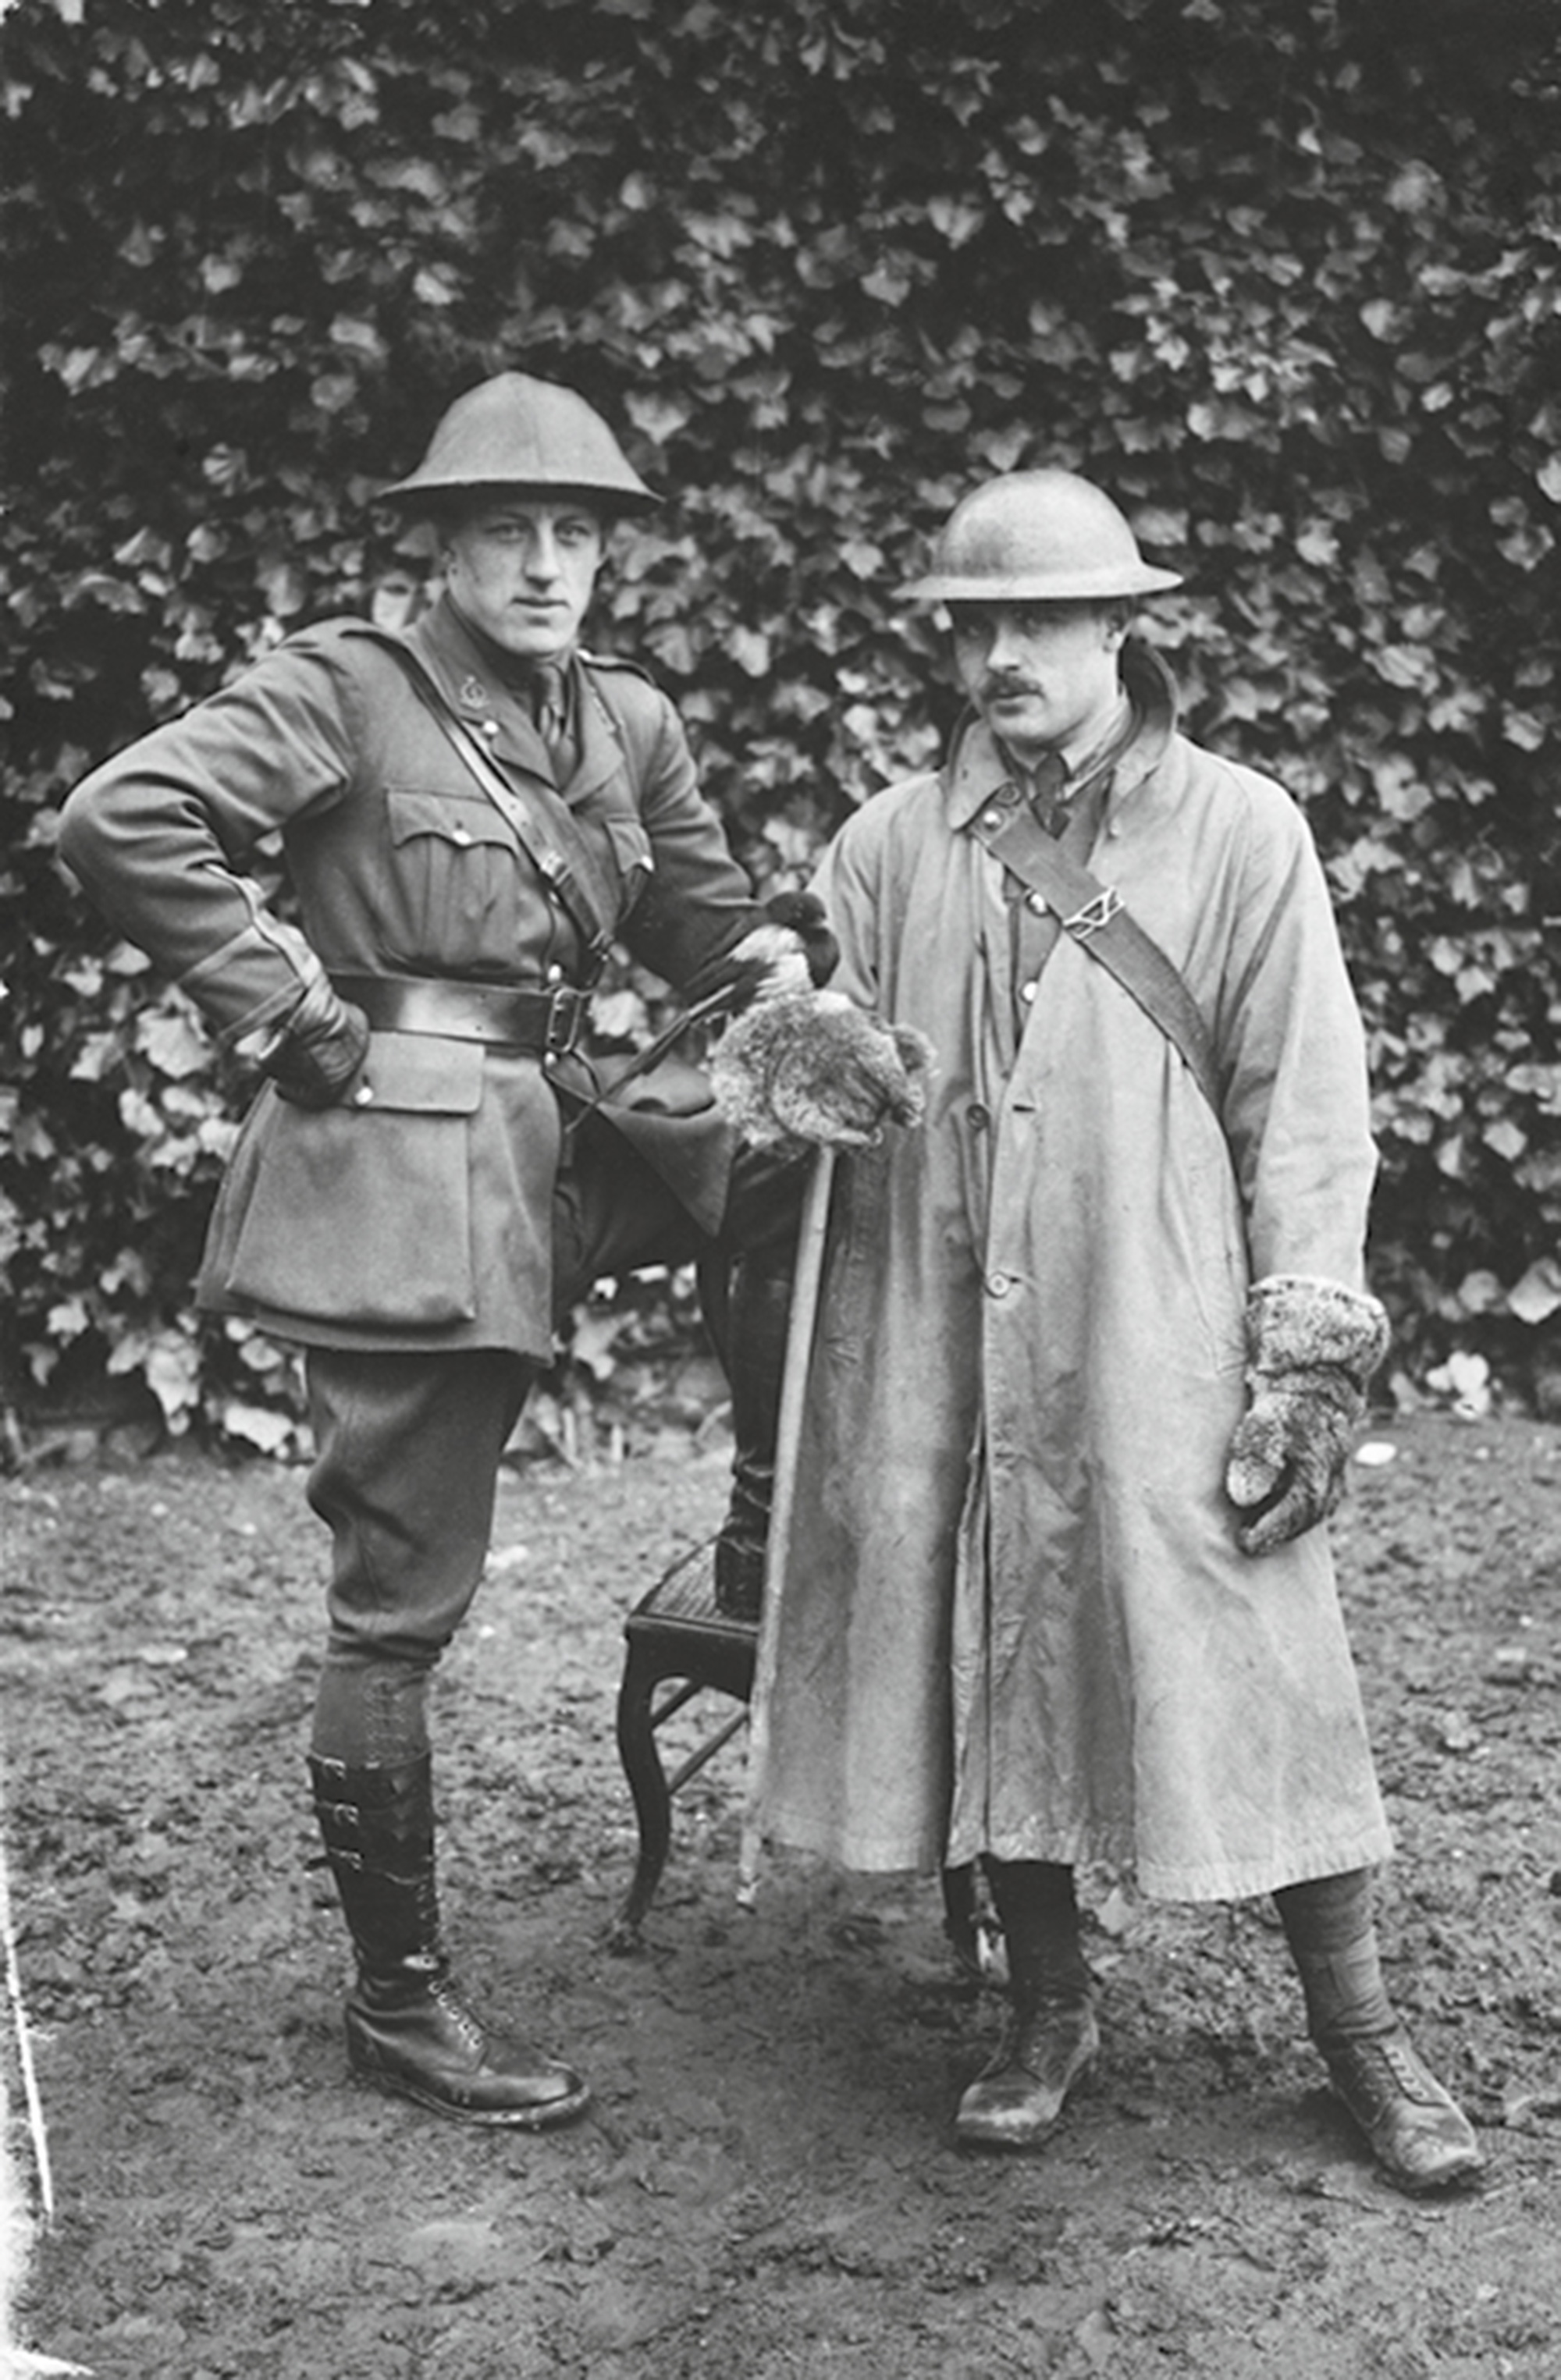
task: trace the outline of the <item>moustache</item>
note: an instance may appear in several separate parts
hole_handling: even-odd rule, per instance
[[[1006,677],[986,676],[982,679],[980,688],[980,699],[993,700],[1007,697],[1025,696],[1040,698],[1043,696],[1044,688],[1033,682]]]

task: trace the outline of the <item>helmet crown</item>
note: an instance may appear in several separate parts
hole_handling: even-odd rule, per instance
[[[504,487],[542,495],[567,492],[592,499],[615,514],[644,510],[660,501],[632,468],[605,422],[581,396],[563,385],[508,370],[484,382],[457,398],[442,416],[418,468],[381,492],[385,498],[409,504],[485,487]]]
[[[1182,584],[1180,575],[1146,565],[1124,514],[1102,490],[1070,471],[1048,468],[1005,474],[980,485],[956,506],[936,540],[931,569],[900,590],[907,599],[947,602],[1106,600],[1163,590]]]

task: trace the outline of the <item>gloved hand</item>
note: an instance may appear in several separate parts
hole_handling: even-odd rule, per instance
[[[911,1027],[887,1026],[836,993],[811,990],[773,996],[756,1001],[728,1027],[709,1068],[717,1104],[750,1147],[808,1144],[849,1150],[876,1145],[887,1123],[915,1125],[923,1116],[933,1055],[930,1044]]]
[[[792,930],[800,941],[813,988],[823,988],[834,975],[840,957],[839,944],[829,925],[823,904],[814,892],[795,889],[774,895],[764,904],[766,915],[774,924]]]
[[[1390,1333],[1380,1302],[1327,1281],[1273,1275],[1251,1287],[1247,1307],[1249,1409],[1235,1431],[1227,1455],[1226,1493],[1239,1514],[1236,1538],[1242,1551],[1259,1556],[1303,1534],[1334,1511],[1343,1492],[1346,1468],[1364,1406],[1366,1384],[1385,1353]]]
[[[755,1001],[806,990],[825,982],[838,962],[838,945],[829,929],[822,903],[810,892],[788,892],[774,896],[764,905],[767,922],[751,929],[730,949],[702,968],[684,990],[694,1002],[726,986],[731,987],[730,1014],[740,1014]]]
[[[260,1071],[276,1083],[281,1097],[291,1103],[314,1111],[339,1103],[361,1066],[369,1047],[370,1026],[361,1010],[342,1000],[323,970],[310,980],[301,997],[261,1054]]]

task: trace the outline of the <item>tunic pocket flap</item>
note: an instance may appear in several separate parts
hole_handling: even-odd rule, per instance
[[[432,836],[460,850],[478,845],[500,845],[514,851],[515,836],[494,807],[482,799],[460,800],[446,793],[390,789],[386,792],[386,812],[391,840],[396,847],[420,837]]]
[[[421,1034],[373,1032],[358,1083],[346,1104],[361,1110],[453,1115],[473,1115],[482,1103],[483,1050],[477,1042]]]
[[[626,875],[635,869],[652,871],[655,866],[650,835],[640,819],[616,815],[606,815],[603,821],[619,869]]]

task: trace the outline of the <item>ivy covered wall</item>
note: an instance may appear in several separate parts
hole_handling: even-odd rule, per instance
[[[0,20],[6,511],[0,543],[8,628],[0,925],[7,985],[0,1220],[14,1379],[36,1385],[101,1363],[152,1381],[167,1413],[267,1443],[291,1394],[287,1367],[241,1328],[199,1333],[187,1303],[205,1210],[242,1101],[186,1002],[97,927],[51,855],[58,801],[87,766],[305,620],[368,606],[409,566],[373,490],[413,462],[451,395],[507,365],[570,381],[604,409],[666,505],[620,547],[595,635],[647,661],[681,705],[739,852],[760,877],[799,868],[848,807],[934,751],[951,711],[937,636],[892,596],[957,495],[990,471],[1055,459],[1100,479],[1189,586],[1147,624],[1179,672],[1196,735],[1285,779],[1322,842],[1371,1031],[1384,1166],[1372,1257],[1408,1374],[1472,1350],[1521,1395],[1561,1371],[1561,874],[1556,818],[1561,406],[1561,73],[1546,0],[18,0]]]

